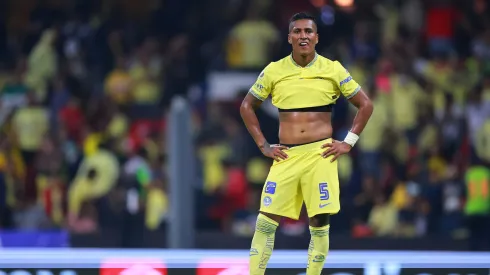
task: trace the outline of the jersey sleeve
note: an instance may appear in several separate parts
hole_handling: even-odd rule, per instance
[[[258,99],[262,101],[263,101],[268,98],[272,90],[273,83],[271,73],[271,64],[269,64],[269,65],[265,67],[263,71],[261,72],[256,81],[250,89],[249,92],[250,93]]]
[[[348,71],[337,61],[335,61],[334,64],[338,81],[337,84],[339,87],[341,93],[348,99],[352,98],[353,97],[360,91],[361,87],[352,77]]]

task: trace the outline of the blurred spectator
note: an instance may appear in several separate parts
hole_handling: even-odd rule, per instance
[[[19,147],[21,151],[25,162],[28,166],[32,164],[36,153],[40,148],[44,137],[47,133],[49,129],[49,114],[46,108],[40,104],[40,102],[36,99],[34,94],[29,94],[27,106],[19,108],[15,113],[13,117],[13,130],[18,138],[19,143]]]
[[[416,141],[416,130],[417,122],[423,107],[424,99],[422,96],[422,92],[420,87],[411,76],[401,73],[397,73],[392,76],[390,85],[391,89],[389,96],[390,99],[388,104],[392,110],[389,110],[392,120],[392,128],[404,134],[410,144],[413,145]]]
[[[224,144],[213,142],[209,142],[204,143],[199,150],[199,154],[202,162],[204,178],[203,179],[203,188],[206,193],[213,193],[224,184],[226,177],[226,171],[223,166],[223,162],[231,153],[229,147]]]
[[[464,209],[467,219],[467,223],[470,235],[469,244],[471,250],[485,251],[490,249],[490,241],[487,233],[490,226],[490,201],[489,197],[490,179],[490,171],[488,167],[476,163],[468,169],[465,176],[466,192],[466,204]]]
[[[480,87],[476,87],[471,93],[468,101],[468,105],[466,109],[466,124],[468,128],[468,135],[472,144],[478,145],[481,144],[477,142],[478,133],[484,124],[486,120],[490,117],[490,102],[482,100],[482,91]],[[474,153],[478,154],[478,150],[473,146]]]
[[[138,50],[137,57],[130,66],[129,73],[134,83],[132,95],[133,102],[137,104],[151,104],[158,103],[161,98],[161,89],[160,84],[163,68],[163,62],[162,57],[157,53],[158,43],[155,39],[147,38],[143,43]]]
[[[53,29],[48,29],[43,32],[39,41],[30,54],[28,60],[28,66],[25,80],[27,84],[35,89],[35,99],[43,103],[46,98],[49,81],[56,75],[58,68],[58,56],[55,48],[55,44],[57,37],[57,31]]]
[[[226,134],[226,142],[230,149],[233,153],[227,159],[234,163],[240,167],[244,167],[245,163],[248,158],[247,154],[249,150],[247,149],[248,144],[245,138],[245,133],[239,123],[238,119],[233,117],[229,117],[224,119],[223,123],[223,127]]]
[[[133,80],[127,68],[127,60],[123,57],[118,57],[117,59],[115,68],[107,75],[105,82],[105,90],[112,99],[117,103],[123,105],[128,103],[132,98],[134,86]]]
[[[152,179],[152,173],[149,161],[149,155],[145,148],[140,148],[136,153],[130,156],[127,161],[124,165],[124,174],[122,175],[135,179],[140,189],[144,189],[148,185],[149,185]]]
[[[363,131],[363,138],[359,143],[358,147],[360,151],[361,168],[364,176],[368,176],[373,177],[378,180],[380,179],[381,167],[380,168],[381,158],[381,151],[384,139],[384,131],[388,126],[389,119],[387,107],[383,100],[383,95],[376,94],[375,92],[371,91],[370,96],[373,102],[375,111],[371,117],[370,122]]]
[[[169,204],[168,199],[167,176],[164,170],[165,162],[164,157],[157,157],[150,160],[150,170],[151,168],[150,182],[147,186],[146,191],[147,195],[146,202],[146,227],[151,230],[155,230],[164,225],[167,218]]]
[[[395,235],[397,227],[397,212],[396,208],[387,201],[385,195],[381,193],[376,196],[374,205],[369,215],[368,223],[371,228],[376,236],[391,236]]]
[[[0,121],[4,122],[7,117],[14,109],[25,106],[28,101],[28,97],[29,87],[24,84],[24,74],[23,69],[21,64],[16,69],[12,75],[8,76],[0,92],[1,98],[1,102]]]
[[[267,65],[272,55],[273,50],[277,48],[277,43],[279,39],[278,32],[274,25],[273,25],[262,17],[263,11],[252,4],[247,11],[245,19],[234,26],[230,33],[227,43],[227,61],[230,68],[244,68],[259,69]]]
[[[0,139],[0,192],[1,204],[0,208],[1,214],[1,224],[2,228],[8,228],[13,227],[13,211],[16,206],[16,195],[24,190],[24,186],[23,183],[25,175],[25,168],[22,156],[19,150],[14,147],[12,143],[6,135],[2,135]]]
[[[443,1],[435,1],[432,7],[429,7],[426,17],[428,44],[431,53],[436,54],[443,53],[448,54],[453,51],[453,44],[452,39],[454,35],[454,29],[455,25],[461,17],[456,8],[447,2]]]
[[[86,119],[80,107],[80,103],[78,99],[74,98],[70,98],[68,102],[61,108],[57,114],[58,119],[61,127],[66,133],[68,138],[74,141],[78,142],[82,142],[82,132],[85,126]]]
[[[159,179],[155,179],[152,184],[148,186],[148,191],[146,203],[146,209],[147,211],[146,216],[146,220],[145,224],[148,229],[153,230],[158,229],[162,223],[162,222],[166,220],[166,216],[168,212],[168,197],[164,187],[163,181]]]

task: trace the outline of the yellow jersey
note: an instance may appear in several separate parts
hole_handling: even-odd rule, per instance
[[[276,62],[270,62],[261,73],[254,84],[249,91],[253,95],[260,100],[264,100],[271,96],[273,105],[281,111],[289,111],[301,109],[306,110],[310,108],[328,106],[329,111],[341,94],[348,99],[356,95],[362,87],[355,81],[347,70],[337,61],[330,60],[320,55],[316,54],[314,59],[305,67],[299,66],[293,59],[291,55]]]

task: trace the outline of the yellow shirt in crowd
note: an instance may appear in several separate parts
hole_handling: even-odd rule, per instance
[[[115,69],[106,77],[105,84],[105,90],[114,101],[120,104],[126,104],[130,99],[133,88],[133,84],[132,79],[130,75],[127,71],[119,69]]]
[[[398,213],[396,208],[392,204],[386,203],[382,205],[378,205],[374,206],[369,216],[368,223],[373,230],[377,236],[386,236],[395,233],[398,221]]]
[[[168,211],[168,197],[164,190],[156,188],[151,188],[148,192],[146,202],[146,210],[145,223],[148,229],[153,230],[157,229],[161,222],[164,217]]]
[[[392,85],[391,96],[392,97],[391,104],[391,112],[393,120],[393,126],[394,128],[402,131],[416,128],[419,111],[424,101],[423,92],[416,82],[408,77],[404,79],[402,76],[393,76],[391,81]]]
[[[158,72],[153,72],[150,68],[146,68],[141,65],[136,65],[130,70],[130,74],[135,83],[134,88],[132,94],[133,102],[142,104],[147,103],[156,103],[160,98],[161,93],[160,89],[160,85],[154,80],[150,78],[154,78],[158,77]]]
[[[366,151],[370,152],[379,150],[383,142],[384,131],[388,125],[388,112],[386,106],[383,101],[382,95],[378,95],[373,101],[374,110],[369,122],[363,131],[361,140],[359,138],[359,147],[362,151]]]
[[[204,183],[204,191],[208,193],[213,192],[223,184],[226,178],[226,172],[221,162],[230,154],[230,148],[224,145],[213,145],[211,146],[206,146],[200,149],[200,156],[203,163]]]
[[[232,29],[227,48],[227,61],[231,68],[257,68],[265,66],[270,59],[269,54],[271,45],[277,41],[278,41],[278,33],[274,26],[269,21],[244,21]]]
[[[48,130],[49,126],[49,116],[47,110],[41,107],[28,107],[17,110],[13,118],[13,127],[18,137],[21,150],[34,151],[40,148],[40,146]]]

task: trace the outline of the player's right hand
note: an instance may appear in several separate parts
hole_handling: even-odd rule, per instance
[[[270,144],[265,144],[265,145],[261,150],[264,155],[265,156],[273,159],[277,161],[283,160],[288,158],[288,155],[282,150],[290,149],[287,147],[282,145],[276,144],[268,145]]]

